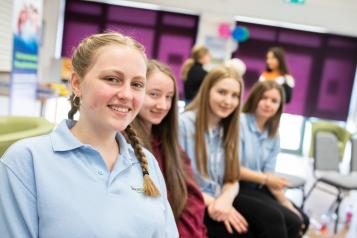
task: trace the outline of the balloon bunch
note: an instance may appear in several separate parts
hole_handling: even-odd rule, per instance
[[[236,27],[232,30],[231,31],[230,24],[226,23],[222,23],[219,25],[218,32],[220,37],[227,39],[231,37],[236,41],[239,42],[245,42],[249,37],[249,31],[246,27],[240,26],[234,26]]]

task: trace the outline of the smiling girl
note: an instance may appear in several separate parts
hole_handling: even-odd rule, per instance
[[[248,229],[247,222],[237,209],[239,203],[237,198],[238,190],[239,167],[238,150],[239,128],[240,101],[243,84],[241,79],[237,73],[232,69],[224,66],[219,66],[208,73],[203,82],[197,95],[181,116],[180,114],[180,143],[188,154],[192,161],[195,178],[201,190],[206,208],[205,215],[205,223],[207,227],[209,237],[245,237]]]
[[[241,194],[249,197],[264,205],[265,207],[274,209],[279,215],[274,220],[270,219],[271,213],[268,209],[262,209],[260,216],[273,221],[269,226],[265,227],[260,231],[266,233],[273,232],[275,237],[290,238],[294,238],[302,236],[306,230],[309,224],[308,217],[298,208],[291,203],[286,197],[283,190],[288,184],[286,180],[273,174],[276,164],[277,156],[280,150],[280,140],[278,132],[281,115],[283,111],[284,99],[283,89],[279,84],[274,81],[262,81],[255,84],[251,89],[243,109],[244,114],[241,115],[241,143],[240,147],[241,171]],[[248,214],[251,207],[256,205],[252,205],[245,208]]]
[[[185,238],[193,237],[198,238],[202,238],[206,237],[206,230],[203,222],[204,210],[204,204],[202,196],[198,187],[194,179],[190,160],[180,147],[178,140],[178,109],[177,105],[178,99],[178,91],[175,78],[171,70],[163,64],[152,59],[148,64],[146,93],[144,104],[134,122],[135,128],[143,142],[145,147],[151,150],[157,160],[164,175],[167,186],[169,201],[176,219],[180,237]]]
[[[125,237],[178,237],[176,225],[166,195],[165,183],[159,167],[154,157],[140,146],[137,137],[130,125],[144,103],[147,65],[143,47],[132,39],[117,33],[105,33],[90,36],[82,41],[76,49],[72,58],[73,72],[71,82],[73,93],[70,98],[72,107],[69,113],[69,119],[62,121],[54,131],[47,135],[22,140],[12,145],[4,155],[0,163],[0,232],[3,237],[104,237],[108,238]],[[71,119],[78,110],[80,113],[78,122]],[[124,140],[123,131],[129,137],[129,144]]]

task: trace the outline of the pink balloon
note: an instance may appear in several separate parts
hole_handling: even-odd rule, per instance
[[[231,37],[231,33],[230,26],[228,23],[221,23],[219,26],[218,30],[219,34],[219,36],[226,39]]]

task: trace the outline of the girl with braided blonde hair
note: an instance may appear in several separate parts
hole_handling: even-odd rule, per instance
[[[71,109],[68,114],[69,119],[61,122],[55,130],[48,135],[26,139],[16,143],[7,150],[0,163],[0,212],[4,218],[0,220],[0,230],[4,237],[53,237],[60,237],[179,237],[174,217],[167,199],[166,186],[158,165],[153,155],[141,147],[135,132],[130,125],[142,106],[145,94],[147,62],[143,47],[132,38],[116,33],[104,33],[90,36],[84,39],[75,50],[72,60],[73,71],[71,83],[73,93],[70,98],[71,102]],[[74,122],[73,117],[79,111],[79,120]]]

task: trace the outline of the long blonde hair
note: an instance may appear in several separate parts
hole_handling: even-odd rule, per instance
[[[81,81],[83,79],[93,65],[98,50],[109,45],[121,45],[130,47],[140,52],[145,60],[146,62],[146,57],[144,47],[139,43],[130,37],[122,35],[121,33],[109,32],[108,33],[96,34],[90,36],[82,40],[75,50],[72,57],[72,64],[73,70],[78,76]],[[128,125],[125,132],[129,141],[134,149],[136,156],[140,163],[143,173],[144,183],[143,187],[145,196],[159,196],[160,192],[159,191],[149,176],[149,171],[147,159],[144,153],[134,130]],[[71,108],[68,114],[68,119],[73,119],[74,114],[80,109],[80,98],[76,96],[73,92],[69,99],[71,103]]]
[[[189,71],[194,64],[195,63],[199,63],[204,56],[208,54],[209,54],[209,50],[207,47],[203,46],[196,46],[192,48],[191,53],[191,57],[185,61],[181,69],[181,76],[183,80],[186,80]]]
[[[178,138],[178,108],[177,104],[178,100],[178,90],[175,77],[169,67],[155,60],[150,60],[148,64],[147,75],[148,81],[150,77],[156,70],[161,72],[168,76],[174,83],[174,93],[170,110],[159,125],[152,125],[152,130],[150,135],[145,131],[144,120],[140,115],[136,117],[132,124],[137,132],[144,146],[152,151],[151,142],[152,138],[159,138],[162,142],[162,151],[164,160],[165,179],[169,194],[169,201],[176,219],[178,219],[186,204],[187,200],[187,189],[185,181],[188,178],[183,169],[182,157],[184,154],[180,152]]]
[[[226,118],[222,119],[223,133],[223,143],[225,150],[225,167],[224,182],[231,182],[236,181],[239,177],[239,155],[238,150],[239,142],[239,118],[241,106],[243,87],[243,82],[241,78],[234,69],[226,66],[218,66],[208,73],[201,86],[198,93],[192,102],[187,106],[186,111],[196,111],[196,117],[195,126],[196,130],[195,135],[195,157],[198,170],[204,175],[207,176],[207,156],[205,138],[205,133],[209,130],[208,121],[210,107],[209,102],[210,90],[219,81],[226,78],[233,78],[240,84],[240,97],[239,104],[235,110]]]

